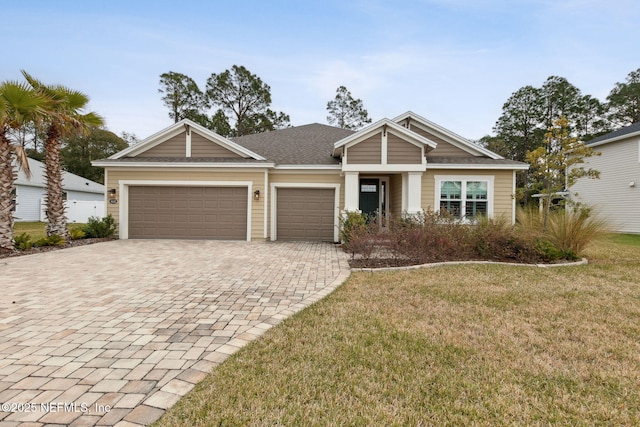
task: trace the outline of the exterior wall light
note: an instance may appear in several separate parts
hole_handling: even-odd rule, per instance
[[[109,204],[117,204],[118,202],[118,200],[116,196],[116,188],[112,188],[108,190],[109,198]]]
[[[636,185],[635,181],[630,181],[629,183],[629,187],[635,187],[635,183]]]
[[[256,201],[260,199],[260,190],[255,190],[253,194],[254,197],[253,197]]]

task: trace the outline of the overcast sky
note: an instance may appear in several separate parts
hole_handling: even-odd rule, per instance
[[[334,97],[337,86],[345,85],[356,98],[361,98],[372,119],[391,118],[410,110],[472,140],[491,133],[503,104],[512,93],[524,85],[540,86],[551,74],[565,77],[583,92],[604,100],[616,82],[623,82],[629,72],[640,68],[640,4],[635,0],[439,0],[370,1],[358,0],[243,1],[137,0],[29,1],[0,0],[1,38],[0,80],[19,79],[22,68],[46,83],[62,84],[90,95],[90,108],[106,118],[107,127],[116,133],[129,132],[142,139],[172,124],[158,92],[160,74],[171,71],[189,75],[203,90],[210,73],[219,73],[235,65],[243,65],[272,87],[272,109],[290,114],[292,124],[326,123],[326,103]]]

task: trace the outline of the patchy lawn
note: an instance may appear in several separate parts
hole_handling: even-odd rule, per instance
[[[42,246],[40,247],[34,246],[29,249],[25,250],[16,249],[12,251],[0,251],[0,259],[10,257],[24,256],[37,253],[68,248],[71,247],[93,244],[116,239],[116,237],[108,237],[106,238],[85,238],[67,241],[63,246]],[[14,238],[21,235],[23,233],[27,233],[30,237],[31,242],[35,242],[41,238],[46,237],[46,223],[40,222],[16,222],[14,225]],[[82,228],[87,224],[76,223],[72,224],[68,224],[67,228],[71,231]]]
[[[46,236],[46,223],[42,222],[14,222],[14,236],[17,236],[25,232],[31,236],[33,240],[36,240]],[[87,224],[81,224],[68,224],[68,229],[71,230],[81,228]]]
[[[601,240],[586,253],[591,262],[587,266],[544,269],[517,266],[471,265],[385,273],[356,273],[331,295],[280,324],[227,360],[158,421],[157,426],[275,425],[640,425],[640,236],[610,236]]]

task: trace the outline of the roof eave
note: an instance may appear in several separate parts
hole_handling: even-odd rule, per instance
[[[285,165],[276,165],[273,169],[280,170],[312,170],[341,170],[341,164],[329,165],[324,165],[302,164],[287,164]]]
[[[427,163],[427,170],[432,169],[478,169],[489,170],[493,169],[506,170],[527,170],[531,167],[526,164],[521,165],[507,164],[499,165],[501,164],[467,164],[431,163]]]
[[[611,138],[604,139],[593,143],[589,142],[585,143],[589,147],[595,147],[603,145],[625,139],[640,136],[640,131],[636,131],[638,132],[634,132],[626,134]]]
[[[120,162],[116,161],[92,161],[91,164],[97,167],[127,167],[148,168],[157,167],[180,168],[253,168],[273,168],[276,164],[269,162],[265,163],[217,162]]]

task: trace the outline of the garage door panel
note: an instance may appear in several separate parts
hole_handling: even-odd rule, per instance
[[[277,193],[277,202],[276,223],[278,240],[301,240],[334,241],[335,189],[303,188],[278,188]]]
[[[248,191],[247,187],[199,187],[161,186],[129,186],[129,238],[170,238],[247,240],[247,223]]]

